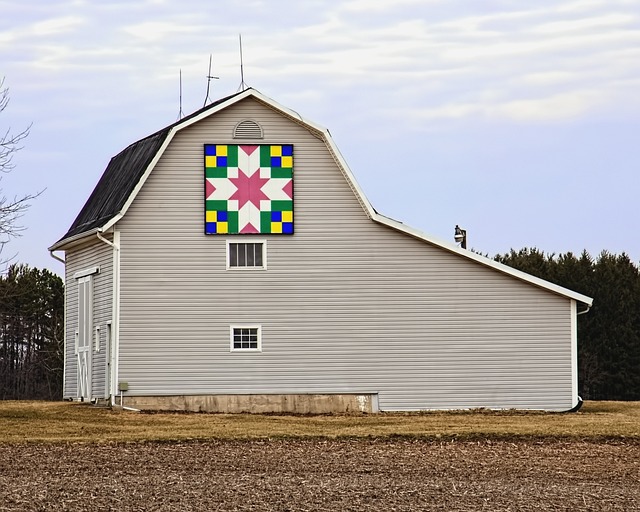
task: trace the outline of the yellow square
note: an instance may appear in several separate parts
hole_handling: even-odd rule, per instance
[[[216,225],[216,233],[227,233],[228,231],[228,223],[226,222],[218,222]]]
[[[208,167],[216,167],[217,165],[216,156],[206,156],[205,159],[205,166]]]
[[[228,154],[228,148],[226,145],[222,145],[220,146],[216,146],[216,156],[227,156]]]
[[[271,233],[282,233],[282,223],[280,222],[272,222],[271,225]]]
[[[273,156],[281,156],[282,154],[282,147],[280,146],[271,146],[270,155]]]
[[[206,222],[216,222],[217,220],[217,211],[206,211]]]
[[[293,220],[293,212],[291,211],[283,211],[282,214],[282,222],[292,222]]]
[[[281,160],[281,167],[291,168],[293,165],[293,158],[290,156],[283,156]]]

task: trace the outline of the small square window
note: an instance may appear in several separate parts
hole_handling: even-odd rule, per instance
[[[261,351],[261,330],[260,326],[231,326],[230,330],[231,338],[231,351]]]
[[[227,241],[227,268],[240,269],[266,269],[266,241],[254,242],[233,242]]]

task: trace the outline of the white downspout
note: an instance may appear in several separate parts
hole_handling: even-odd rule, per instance
[[[113,248],[114,252],[113,263],[113,289],[112,312],[112,342],[113,346],[109,357],[113,356],[111,363],[111,378],[109,394],[110,394],[110,401],[112,406],[116,405],[116,384],[118,380],[119,370],[119,334],[120,330],[119,326],[120,306],[120,244],[119,242],[120,234],[117,230],[113,232],[113,242],[103,237],[99,230],[96,234],[97,238]]]
[[[49,252],[51,257],[56,260],[66,265],[66,261],[58,256],[54,254],[54,253],[51,249]]]
[[[571,344],[571,389],[572,403],[571,408],[575,407],[582,401],[578,393],[578,353],[577,330],[577,300],[571,300],[570,303]],[[573,401],[575,398],[575,404]]]
[[[586,309],[582,311],[577,313],[577,316],[588,313],[592,307],[587,305]]]
[[[571,324],[572,322],[572,360],[575,356],[576,366],[575,371],[571,371],[576,374],[572,376],[573,395],[577,397],[577,402],[569,412],[575,412],[581,408],[583,401],[578,392],[578,382],[577,359],[578,348],[577,337],[577,317],[587,313],[592,309],[590,305],[586,304],[586,309],[579,312],[577,310],[577,301],[571,301],[572,317]],[[576,314],[572,314],[574,310]],[[573,369],[573,362],[572,367]]]
[[[64,264],[64,273],[65,277],[63,281],[64,285],[63,317],[64,321],[63,322],[64,327],[63,332],[63,399],[64,397],[64,391],[66,383],[67,363],[67,293],[66,270],[66,260],[54,254],[53,250],[50,250],[49,253],[52,258]]]
[[[578,354],[577,323],[577,317],[590,311],[591,305],[585,304],[586,308],[585,310],[578,312],[578,305],[576,300],[571,300],[571,345],[572,389],[572,396],[576,398],[576,403],[572,405],[571,411],[579,410],[582,400],[578,393],[578,370],[577,366]]]

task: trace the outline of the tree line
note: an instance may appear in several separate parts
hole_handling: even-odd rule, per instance
[[[578,316],[578,360],[579,392],[584,399],[599,400],[640,400],[640,268],[624,253],[617,255],[604,251],[595,259],[585,251],[579,257],[570,252],[558,255],[547,254],[533,247],[495,256],[497,261],[593,298],[594,302],[590,312]]]
[[[0,276],[0,399],[33,399],[58,400],[62,398],[62,387],[64,356],[64,323],[64,286],[61,278],[47,270],[41,270],[15,264],[8,267],[6,273]]]

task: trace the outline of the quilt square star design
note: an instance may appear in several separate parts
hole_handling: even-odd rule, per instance
[[[205,144],[204,149],[205,171],[205,234],[294,234],[293,200],[293,144],[259,145]]]

